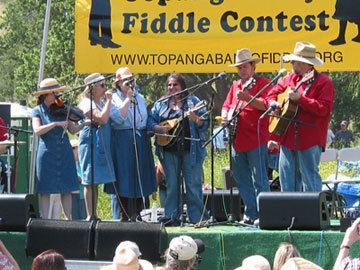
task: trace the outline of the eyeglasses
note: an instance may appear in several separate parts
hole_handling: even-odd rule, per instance
[[[178,83],[170,83],[169,82],[168,87],[174,87],[178,86]]]

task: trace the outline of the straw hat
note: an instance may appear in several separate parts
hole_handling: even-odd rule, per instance
[[[296,258],[291,258],[288,260],[286,262],[281,268],[280,270],[324,270],[321,267],[313,263],[312,262],[300,257],[294,257]]]
[[[141,270],[153,270],[153,268],[152,264],[148,261],[140,259],[138,259],[138,257],[132,249],[128,247],[125,247],[117,249],[111,265],[101,267],[101,270],[139,270],[141,265]]]
[[[129,78],[134,76],[133,75],[128,67],[121,67],[117,69],[116,73],[115,82],[119,82],[117,81],[122,80]]]
[[[304,41],[300,41],[295,44],[294,52],[291,54],[284,55],[283,58],[284,61],[298,61],[309,64],[315,66],[319,66],[323,65],[323,61],[319,58],[316,57],[316,47],[312,43]]]
[[[66,86],[60,86],[57,80],[53,78],[47,78],[43,80],[42,80],[39,85],[38,90],[34,92],[34,95],[37,96],[44,95],[46,94],[59,92],[66,88],[64,87]]]
[[[228,65],[231,67],[237,67],[245,63],[252,62],[258,63],[262,60],[259,58],[253,58],[250,50],[246,48],[241,49],[237,50],[236,57],[236,59],[235,64]]]
[[[88,90],[90,85],[101,81],[106,79],[105,78],[105,77],[99,73],[93,73],[89,75],[84,79],[84,82],[86,86],[85,91],[87,91]]]

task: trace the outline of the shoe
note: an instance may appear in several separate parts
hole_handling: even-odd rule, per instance
[[[168,217],[162,217],[159,219],[159,223],[161,223],[166,227],[171,227],[180,226],[180,221],[178,220],[174,220]]]
[[[246,218],[242,219],[240,222],[239,220],[239,224],[244,225],[254,225],[254,221],[251,219]]]
[[[115,43],[109,39],[106,39],[104,38],[101,43],[101,46],[104,48],[118,48],[122,46],[120,45]]]
[[[330,45],[341,45],[346,43],[345,38],[338,37],[337,39],[336,37],[336,39],[329,42]]]
[[[255,218],[253,225],[257,227],[259,227],[259,226],[260,221],[258,217],[256,220]]]

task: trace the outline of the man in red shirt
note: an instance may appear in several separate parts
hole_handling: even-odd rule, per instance
[[[235,136],[233,139],[232,164],[231,168],[238,187],[239,193],[245,204],[244,223],[253,224],[258,217],[258,212],[257,197],[260,192],[269,190],[266,165],[268,133],[268,118],[258,120],[262,114],[266,109],[264,100],[267,95],[269,88],[267,88],[248,106],[239,114],[236,120],[236,127]],[[263,87],[269,83],[268,79],[264,77],[260,77],[255,75],[256,64],[260,62],[260,58],[253,58],[250,49],[242,49],[237,51],[235,64],[229,65],[237,68],[240,79],[232,84],[222,108],[222,120],[224,124],[231,119],[231,112],[244,108],[251,98],[259,92]]]
[[[270,91],[266,101],[269,104],[277,99],[278,95],[286,91],[289,86],[292,90],[298,87],[298,91],[290,90],[288,96],[293,103],[299,107],[296,115],[294,121],[291,121],[285,133],[281,135],[280,146],[279,170],[281,187],[282,191],[321,191],[322,187],[322,183],[318,169],[321,153],[326,145],[327,131],[333,107],[334,93],[334,87],[332,82],[324,73],[318,73],[313,66],[320,66],[324,63],[316,56],[316,47],[312,44],[308,42],[297,42],[293,53],[283,57],[285,61],[291,61],[293,72],[289,74]],[[298,183],[301,175],[302,184]],[[310,76],[311,80],[304,80]]]

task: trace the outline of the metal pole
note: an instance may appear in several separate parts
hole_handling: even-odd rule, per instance
[[[47,0],[46,10],[44,24],[42,43],[41,50],[39,67],[38,76],[38,85],[39,85],[43,78],[43,74],[45,62],[46,50],[48,34],[49,25],[51,8],[51,0]],[[35,162],[37,150],[38,142],[38,137],[34,133],[33,138],[31,150],[30,170],[29,177],[29,192],[30,194],[34,193],[34,188],[35,182],[34,184],[35,176]]]

